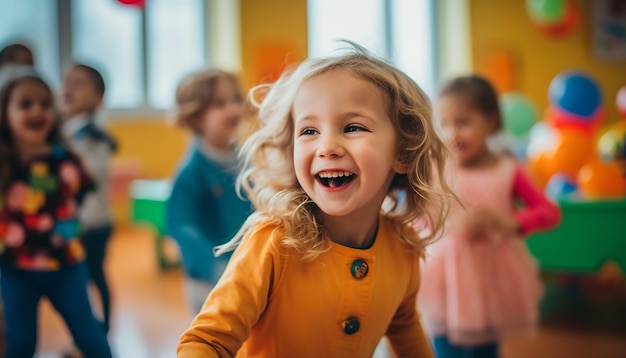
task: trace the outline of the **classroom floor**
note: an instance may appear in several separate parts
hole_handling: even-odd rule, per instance
[[[109,249],[106,269],[108,273],[112,292],[113,308],[112,326],[109,337],[115,357],[120,358],[156,358],[175,357],[175,349],[180,335],[189,324],[191,317],[182,295],[182,275],[179,269],[159,271],[154,253],[154,240],[149,231],[142,228],[129,228],[121,230],[112,238]],[[626,358],[626,336],[604,335],[596,333],[550,328],[542,328],[536,336],[512,340],[504,343],[502,349],[502,358]],[[41,306],[39,343],[36,358],[55,358],[60,357],[71,348],[71,339],[62,321],[46,301]],[[376,356],[385,356],[384,351],[378,351]]]

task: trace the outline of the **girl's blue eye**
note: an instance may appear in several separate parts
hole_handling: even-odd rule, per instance
[[[301,135],[314,135],[318,132],[316,130],[308,128],[309,129],[304,129],[301,133]]]
[[[346,127],[345,132],[353,132],[362,131],[366,131],[368,130],[363,127],[355,125],[348,125],[350,126]]]

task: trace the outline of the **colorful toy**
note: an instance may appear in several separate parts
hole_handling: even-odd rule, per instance
[[[568,114],[584,118],[596,116],[602,101],[602,94],[600,88],[591,76],[581,71],[565,71],[556,76],[550,83],[548,93],[551,105],[558,108]]]
[[[599,199],[622,199],[626,197],[626,180],[617,166],[615,165],[595,160],[584,165],[581,169],[577,177],[580,193],[586,199],[598,200]]]
[[[535,106],[529,98],[520,93],[506,93],[500,96],[500,103],[504,129],[515,137],[519,137],[527,135],[538,119],[538,112]]]

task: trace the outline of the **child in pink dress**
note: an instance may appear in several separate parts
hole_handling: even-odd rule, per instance
[[[453,79],[442,91],[437,106],[444,141],[448,144],[454,158],[446,172],[446,182],[457,195],[461,205],[453,206],[444,237],[429,247],[425,264],[422,271],[422,281],[418,301],[425,325],[433,338],[433,345],[438,357],[498,357],[498,342],[511,333],[531,331],[538,321],[538,306],[542,292],[537,266],[527,251],[523,239],[528,233],[553,228],[560,220],[560,209],[546,199],[526,175],[520,165],[511,156],[494,154],[489,148],[486,141],[502,124],[497,95],[488,81],[476,76]]]

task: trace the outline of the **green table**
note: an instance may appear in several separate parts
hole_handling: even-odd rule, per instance
[[[609,261],[617,265],[622,272],[626,272],[626,201],[590,201],[584,202],[560,201],[563,217],[561,225],[555,230],[530,237],[527,241],[528,247],[540,264],[545,291],[540,305],[542,323],[549,326],[573,328],[595,332],[623,335],[626,331],[626,281],[620,273],[612,267],[602,267]]]
[[[623,272],[626,272],[626,201],[562,201],[558,203],[562,209],[563,218],[560,226],[556,229],[549,232],[533,235],[527,241],[529,249],[538,261],[543,271],[557,271],[587,273],[595,273],[606,261],[611,260],[618,264]]]
[[[166,254],[166,247],[171,239],[166,236],[165,217],[165,207],[171,191],[171,184],[169,180],[134,180],[130,187],[130,192],[132,203],[132,222],[136,224],[145,225],[154,230],[156,237],[156,252],[158,263],[160,268],[165,269],[180,266],[180,260],[178,257],[174,258]]]

